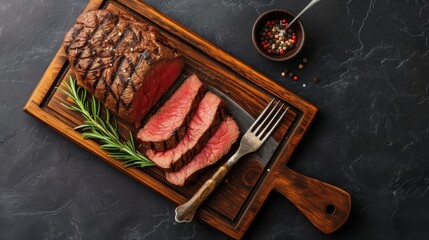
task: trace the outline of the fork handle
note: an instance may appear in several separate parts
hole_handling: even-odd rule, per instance
[[[286,167],[283,169],[279,170],[280,175],[277,179],[274,189],[286,197],[302,212],[311,223],[324,233],[329,234],[333,232],[343,225],[347,219],[349,215],[351,207],[351,197],[346,191],[318,180],[300,174]]]
[[[229,171],[232,166],[227,162],[218,169],[210,179],[206,181],[200,189],[194,194],[192,198],[187,201],[186,203],[179,206],[175,209],[175,218],[176,222],[180,223],[185,222],[191,222],[196,212],[199,207],[204,201],[213,191],[216,187],[224,178]]]

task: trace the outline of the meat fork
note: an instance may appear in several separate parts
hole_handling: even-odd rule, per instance
[[[185,222],[191,222],[197,210],[204,200],[208,197],[224,178],[235,163],[244,155],[258,150],[269,137],[281,121],[289,108],[288,106],[283,112],[284,103],[279,106],[280,100],[272,108],[272,106],[276,99],[272,99],[271,101],[251,126],[243,136],[241,139],[238,150],[232,155],[230,159],[217,170],[210,179],[206,181],[203,185],[194,195],[194,196],[185,203],[179,206],[175,210],[175,220],[180,223]]]

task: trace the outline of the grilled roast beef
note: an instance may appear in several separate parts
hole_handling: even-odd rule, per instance
[[[64,41],[64,47],[69,61],[76,74],[79,85],[85,88],[113,112],[128,121],[139,125],[142,118],[159,99],[171,86],[180,74],[184,64],[182,57],[178,55],[168,42],[158,33],[157,29],[127,14],[121,14],[117,15],[107,10],[98,10],[85,13],[78,17],[76,22],[66,35]]]
[[[208,140],[216,131],[223,120],[225,115],[225,107],[222,101],[218,96],[211,92],[207,92],[201,101],[195,114],[188,125],[188,129],[184,138],[173,148],[166,151],[158,152],[151,149],[147,150],[146,153],[147,157],[160,167],[168,171],[178,171],[181,167],[194,158],[194,157],[204,146]]]
[[[194,159],[187,164],[182,167],[179,171],[175,172],[166,172],[166,179],[171,183],[175,185],[182,186],[190,179],[194,176],[200,171],[209,166],[215,163],[225,155],[230,149],[233,144],[238,138],[240,132],[237,123],[228,115],[216,132],[208,141],[202,150],[198,153]]]
[[[149,119],[142,129],[139,130],[137,137],[146,148],[150,148],[156,151],[165,151],[176,146],[181,139],[185,136],[188,125],[206,91],[206,89],[202,82],[199,80],[196,74],[191,74],[164,104],[158,111],[158,112]]]

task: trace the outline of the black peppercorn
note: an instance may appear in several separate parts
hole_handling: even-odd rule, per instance
[[[282,20],[276,19],[278,20],[271,20],[267,21],[263,27],[260,32],[260,44],[265,51],[272,54],[277,55],[283,55],[289,50],[294,48],[297,37],[294,30],[290,28],[286,30],[287,23],[286,19],[280,19]]]

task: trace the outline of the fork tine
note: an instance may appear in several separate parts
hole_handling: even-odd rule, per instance
[[[272,110],[273,113],[274,111],[274,115],[271,115],[271,111],[270,114],[264,120],[263,124],[260,125],[260,127],[267,121],[269,121],[269,123],[263,126],[265,127],[258,133],[259,132],[255,132],[255,136],[259,137],[258,138],[263,136],[274,120],[282,109],[284,105],[285,104],[280,105],[280,106],[277,110],[277,106],[279,104],[276,104],[276,105]]]
[[[253,128],[257,125],[259,121],[265,113],[270,107],[274,101],[275,100],[274,97],[271,101],[259,116],[249,128],[248,132],[249,130],[249,132],[252,131]]]
[[[257,128],[253,131],[251,131],[255,133],[255,135],[258,135],[259,130],[260,130],[267,120],[268,119],[270,119],[272,114],[277,107],[280,101],[278,101],[271,110],[264,118]],[[262,114],[261,115],[262,117]]]
[[[280,122],[283,118],[286,113],[288,112],[289,107],[289,105],[286,109],[278,119],[273,126],[269,131],[263,138],[263,139],[260,141],[265,142],[268,137],[271,136],[272,133],[276,128]],[[269,122],[271,123],[267,125],[267,127],[271,124],[272,120],[274,120],[274,118]]]

